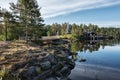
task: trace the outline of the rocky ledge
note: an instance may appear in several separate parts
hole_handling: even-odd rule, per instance
[[[71,80],[67,77],[70,75],[72,68],[73,70],[75,66],[75,62],[71,59],[68,57],[73,54],[72,53],[69,49],[68,49],[64,47],[59,47],[54,46],[50,47],[47,47],[41,50],[42,51],[37,51],[35,52],[31,50],[29,50],[29,52],[24,57],[23,61],[22,61],[18,63],[14,64],[9,72],[10,76],[17,76],[21,79],[19,80]]]

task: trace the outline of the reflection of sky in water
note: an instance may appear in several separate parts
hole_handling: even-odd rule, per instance
[[[92,53],[88,51],[84,52],[82,52],[78,51],[77,60],[78,58],[77,62],[78,60],[79,62],[80,58],[86,58],[86,62],[83,63],[92,64],[99,65],[111,67],[119,68],[120,70],[120,61],[119,63],[120,59],[120,45],[116,45],[114,46],[105,46],[104,50],[101,45],[101,47],[100,47],[98,51],[93,51]]]

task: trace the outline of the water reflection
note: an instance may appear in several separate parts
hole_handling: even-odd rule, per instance
[[[71,80],[80,80],[78,79],[85,80],[120,80],[119,73],[120,75],[120,63],[119,65],[120,57],[119,59],[120,53],[119,55],[120,51],[120,40],[101,40],[99,41],[79,41],[73,42],[68,45],[70,50],[74,53],[73,54],[70,58],[74,59],[75,63],[76,61],[76,66],[72,72],[70,76]],[[114,77],[113,75],[114,73]]]
[[[92,53],[92,52],[97,51],[100,49],[101,46],[103,50],[105,47],[106,46],[114,46],[120,44],[120,40],[103,40],[97,41],[99,40],[87,41],[89,40],[85,41],[77,41],[70,44],[68,45],[72,46],[69,48],[74,52],[76,53],[76,51],[84,52],[88,51]]]
[[[74,53],[71,58],[73,58],[75,61],[76,62],[76,66],[72,72],[70,76],[71,79],[74,80],[80,80],[78,79],[85,80],[120,80],[119,73],[120,75],[120,63],[119,65],[120,57],[119,59],[120,55],[120,40],[102,40],[100,41],[79,41],[69,44],[70,46],[70,48]],[[86,59],[85,62],[81,62],[81,59]]]
[[[119,47],[120,43],[120,40],[101,40],[99,41],[77,41],[70,44],[68,45],[71,47],[69,47],[74,54],[73,54],[71,58],[73,58],[75,61],[80,62],[84,62],[88,64],[89,62],[89,64],[102,65],[107,66],[120,68],[120,65],[118,61],[120,60],[118,57],[119,56],[120,56],[120,54],[119,54],[120,50],[118,49],[120,46]]]
[[[80,80],[78,79],[85,80],[120,80],[119,76],[120,72],[120,63],[119,65],[120,57],[119,59],[120,53],[119,55],[120,49],[119,51],[120,44],[120,40],[102,40],[98,41],[78,41],[66,44],[56,45],[54,46],[64,46],[68,49],[69,49],[74,53],[70,55],[69,54],[69,58],[71,58],[75,61],[76,65],[74,69],[72,71],[70,76],[69,76],[71,80]],[[115,74],[114,75],[114,76],[111,75]]]

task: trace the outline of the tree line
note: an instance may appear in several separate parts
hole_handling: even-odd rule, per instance
[[[49,36],[60,35],[65,36],[67,34],[66,38],[68,35],[73,37],[76,38],[81,38],[85,35],[82,35],[86,32],[95,32],[97,35],[106,37],[111,36],[117,39],[119,39],[120,37],[120,28],[108,27],[110,28],[104,27],[98,27],[98,25],[90,24],[89,25],[81,24],[79,25],[74,23],[74,24],[62,23],[63,24],[54,23],[50,25],[47,25],[43,24],[44,21],[42,17],[41,18],[40,8],[37,2],[37,0],[18,0],[17,3],[10,3],[10,11],[7,10],[0,7],[0,40],[8,40],[21,39],[21,38],[26,40],[26,41],[31,38],[32,39],[40,39],[42,35],[43,36]]]
[[[93,32],[100,36],[105,37],[114,37],[116,39],[120,38],[120,28],[110,27],[99,27],[98,25],[90,24],[89,25],[81,24],[80,25],[73,23],[75,24],[69,24],[69,30],[69,34],[75,37],[79,37],[83,35],[84,36],[83,34],[86,32]],[[45,27],[47,30],[47,34],[48,36],[61,35],[67,35],[68,33],[66,32],[68,28],[67,29],[68,23],[58,24],[59,23],[54,23],[50,25],[46,25]]]
[[[18,0],[16,4],[12,2],[11,4],[10,2],[10,10],[12,11],[8,11],[7,9],[0,8],[0,40],[12,40],[21,38],[25,38],[27,40],[28,38],[32,38],[36,39],[41,37],[41,35],[44,35],[43,25],[44,27],[43,21],[44,21],[42,17],[41,18],[40,7],[38,5],[37,0]]]

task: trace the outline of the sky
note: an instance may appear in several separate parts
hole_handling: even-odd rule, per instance
[[[45,21],[44,23],[47,24],[58,23],[62,23],[67,22],[73,24],[71,23],[82,24],[90,24],[90,23],[99,25],[100,26],[111,26],[120,27],[120,0],[37,0],[39,5],[41,8],[41,10],[40,11],[42,16]],[[7,8],[9,11],[9,2],[13,2],[15,3],[18,1],[16,0],[0,0],[0,6],[3,8]]]

